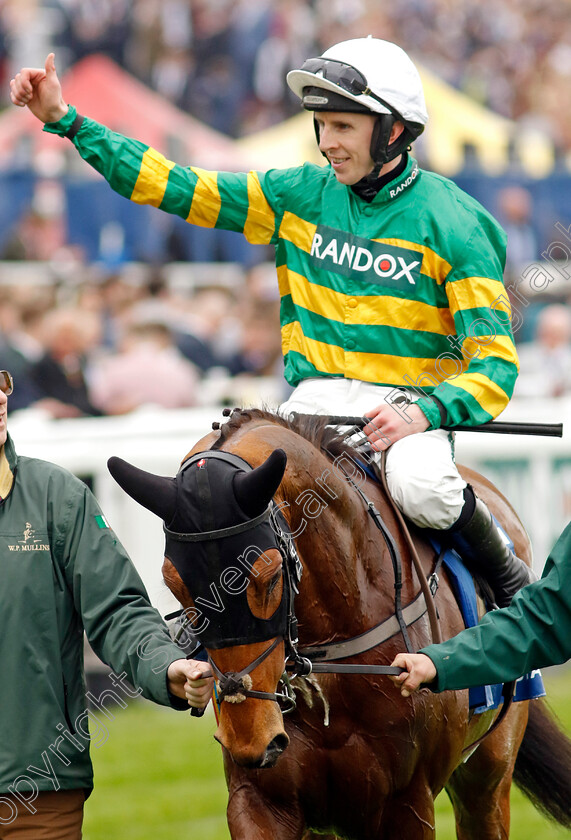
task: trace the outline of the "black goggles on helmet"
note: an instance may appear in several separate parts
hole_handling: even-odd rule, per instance
[[[353,66],[341,61],[320,57],[307,59],[299,70],[315,74],[320,74],[322,78],[336,85],[346,92],[355,96],[366,95],[374,99],[387,108],[390,113],[397,118],[402,119],[392,106],[376,94],[372,92],[363,73]]]
[[[7,396],[11,395],[13,391],[13,377],[8,371],[4,370],[0,370],[0,390]]]

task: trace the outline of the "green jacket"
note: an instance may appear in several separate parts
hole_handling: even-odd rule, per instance
[[[62,468],[42,460],[17,456],[10,437],[0,452],[0,555],[2,559],[0,602],[0,794],[8,791],[18,777],[28,777],[17,784],[26,797],[35,784],[39,790],[93,788],[93,776],[89,750],[88,723],[94,746],[103,745],[113,718],[138,692],[160,704],[186,710],[187,704],[169,694],[165,674],[169,663],[182,656],[157,611],[151,605],[143,585],[129,557],[108,526],[92,494],[84,483]],[[102,694],[92,696],[93,706],[87,713],[83,661],[83,630],[95,651],[115,672]]]
[[[85,117],[73,141],[81,156],[105,177],[115,191],[137,203],[150,204],[199,226],[240,231],[250,242],[274,246],[281,303],[281,326],[286,380],[294,386],[308,377],[343,377],[414,390],[431,425],[481,424],[501,413],[511,396],[519,367],[511,333],[510,306],[503,283],[506,238],[503,230],[481,205],[447,179],[420,169],[414,159],[408,157],[405,171],[382,188],[370,204],[338,182],[331,168],[309,164],[289,169],[247,173],[209,172],[198,168],[179,166],[144,144],[124,137]],[[72,106],[60,122],[45,125],[46,130],[64,136],[77,116]],[[445,418],[431,398],[433,394],[445,409]]]
[[[560,536],[547,561],[541,579],[525,587],[515,595],[509,607],[486,614],[477,626],[467,629],[441,644],[428,646],[420,651],[432,659],[438,671],[437,681],[430,686],[438,691],[511,681],[535,669],[563,663],[571,657],[571,523]]]

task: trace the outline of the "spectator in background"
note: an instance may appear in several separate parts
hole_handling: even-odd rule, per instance
[[[537,318],[534,341],[518,345],[518,351],[520,362],[520,371],[514,392],[514,398],[552,398],[571,394],[571,308],[563,304],[547,304],[540,312]]]
[[[175,346],[170,329],[163,323],[157,322],[133,323],[126,328],[119,353],[103,359],[93,372],[90,392],[93,402],[101,412],[110,415],[124,414],[145,405],[154,405],[172,409],[189,407],[195,404],[197,387],[199,377],[194,366],[183,357]]]
[[[65,3],[68,7],[69,21],[68,36],[70,40],[70,46],[74,54],[78,58],[97,52],[104,52],[119,64],[124,64],[124,57],[125,45],[131,29],[129,14],[132,4],[132,0],[99,0],[95,3],[91,0],[74,0],[73,4]]]
[[[48,311],[42,320],[41,335],[45,350],[43,356],[31,366],[30,374],[39,394],[41,407],[54,418],[70,418],[88,415],[95,416],[102,414],[92,403],[89,396],[86,376],[88,360],[88,356],[100,341],[100,320],[94,312],[70,307]]]
[[[50,260],[64,253],[67,240],[67,229],[65,196],[62,185],[54,180],[39,181],[35,189],[31,205],[29,209],[18,222],[5,244],[0,255],[3,260],[45,261]]]
[[[248,374],[255,376],[283,376],[283,359],[281,345],[281,336],[279,314],[281,304],[277,301],[256,301],[247,306],[243,319],[241,336],[237,352],[227,360],[227,366],[231,375]]]
[[[237,301],[233,292],[228,288],[221,286],[210,286],[197,289],[188,302],[184,319],[177,327],[177,344],[183,355],[205,372],[213,368],[228,368],[228,359],[234,356],[241,331],[240,322],[235,313]]]
[[[41,394],[32,375],[32,366],[44,355],[44,348],[41,339],[41,325],[47,306],[47,300],[42,301],[38,294],[36,300],[18,301],[14,290],[10,289],[0,302],[0,360],[17,377],[19,385],[11,400],[11,410],[15,411],[26,408],[40,400]]]
[[[174,342],[181,354],[203,374],[211,368],[222,364],[214,349],[213,344],[229,314],[233,299],[232,294],[223,288],[212,286],[201,288],[194,292],[190,298],[169,288],[169,284],[160,273],[155,273],[141,290],[139,297],[123,314],[121,321],[124,327],[134,323],[147,322],[160,322],[169,328]]]
[[[533,202],[531,193],[524,187],[517,185],[511,185],[500,190],[497,197],[498,207],[498,217],[507,234],[506,271],[509,280],[518,277],[523,269],[535,261],[539,255],[539,246],[537,236],[532,223]]]
[[[157,90],[164,94],[160,82],[163,71],[161,65],[166,56],[178,55],[183,49],[188,57],[189,64],[193,62],[193,22],[191,4],[186,0],[169,0],[165,3],[160,0],[137,0],[132,6],[129,15],[131,29],[126,46],[126,66],[136,76],[147,83],[153,84]],[[170,77],[171,73],[167,71],[164,75]],[[193,75],[190,69],[189,78]]]
[[[190,110],[195,114],[200,114],[203,121],[216,130],[229,136],[236,137],[240,136],[240,119],[242,115],[241,105],[245,99],[243,83],[237,66],[229,55],[217,55],[207,61],[196,81],[190,85],[187,97]]]
[[[142,291],[139,285],[130,281],[121,270],[109,272],[92,283],[83,288],[81,303],[82,308],[88,308],[98,313],[101,320],[102,338],[102,345],[113,351],[117,349],[123,325],[128,322],[132,308],[141,299]]]

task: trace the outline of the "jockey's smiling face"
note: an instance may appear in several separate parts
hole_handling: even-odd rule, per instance
[[[354,185],[373,170],[374,162],[370,153],[372,136],[377,117],[368,114],[355,112],[315,112],[315,118],[319,131],[319,147],[321,152],[325,154],[331,165],[339,182],[348,185]],[[403,130],[403,123],[397,120],[392,129],[390,142],[397,138]],[[401,156],[381,168],[381,174],[395,167]]]
[[[353,185],[370,172],[375,166],[370,154],[371,139],[376,117],[367,114],[346,112],[319,112],[314,115],[319,129],[319,148],[327,157],[339,182],[348,185]]]

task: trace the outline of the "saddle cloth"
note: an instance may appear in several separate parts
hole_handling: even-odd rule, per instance
[[[475,626],[479,620],[478,615],[476,590],[472,576],[463,563],[458,553],[453,549],[447,549],[444,554],[443,562],[447,569],[463,618],[466,627]],[[497,708],[503,701],[502,691],[503,684],[482,686],[469,688],[469,705],[471,710],[477,714]],[[535,670],[517,679],[513,702],[539,698],[546,694],[540,670]],[[431,540],[435,550],[440,551],[441,547],[436,540]],[[497,521],[496,522],[513,549],[513,545]]]

